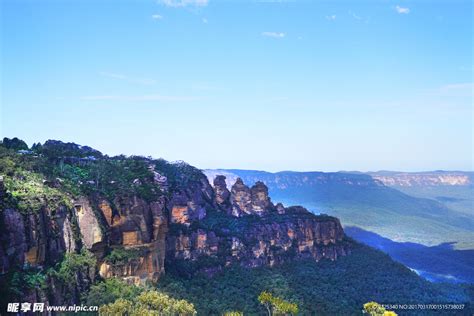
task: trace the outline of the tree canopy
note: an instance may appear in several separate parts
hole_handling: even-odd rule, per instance
[[[175,299],[163,293],[153,290],[143,292],[133,300],[130,300],[121,298],[112,303],[101,306],[99,310],[99,315],[108,316],[124,315],[131,316],[154,315],[159,316],[168,315],[191,316],[197,314],[194,305],[184,300]]]

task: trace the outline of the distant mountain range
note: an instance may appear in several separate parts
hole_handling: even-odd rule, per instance
[[[229,188],[239,176],[245,183],[263,182],[268,186],[270,195],[277,201],[290,205],[301,205],[316,213],[325,213],[339,217],[346,227],[356,227],[396,243],[397,247],[383,247],[373,243],[373,235],[354,233],[353,237],[394,255],[394,248],[406,250],[409,255],[393,257],[409,266],[415,262],[418,270],[423,270],[429,273],[441,274],[456,270],[455,265],[448,264],[449,260],[458,260],[460,256],[474,265],[473,252],[469,251],[458,253],[454,257],[448,250],[436,255],[446,257],[446,269],[432,269],[426,261],[420,261],[416,258],[442,244],[449,243],[451,251],[474,249],[474,218],[473,214],[474,186],[474,172],[440,171],[412,173],[385,171],[365,173],[357,172],[338,172],[334,173],[314,172],[296,172],[288,171],[273,173],[261,171],[231,169],[233,170],[205,170],[206,175],[211,178],[218,174],[225,175]],[[416,247],[406,247],[418,243],[426,252],[418,252]],[[465,280],[469,279],[465,271]],[[442,276],[433,279],[442,280]],[[459,280],[464,278],[458,274]]]
[[[383,171],[376,172],[368,172],[367,174],[371,175],[375,179],[380,181],[385,185],[389,186],[402,187],[425,186],[440,186],[444,187],[449,186],[468,186],[472,187],[474,184],[474,172],[454,171],[442,171],[420,172],[405,172]]]
[[[412,173],[381,171],[369,173],[373,178],[381,181],[384,185],[389,186],[410,195],[417,197],[433,199],[438,201],[444,204],[453,210],[471,215],[472,216],[474,212],[474,207],[473,203],[474,195],[474,172],[450,171],[439,171]]]

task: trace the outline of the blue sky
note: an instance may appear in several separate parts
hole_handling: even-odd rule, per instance
[[[89,145],[108,154],[137,154],[186,161],[200,168],[239,168],[269,170],[403,170],[412,171],[440,169],[473,170],[473,48],[472,1],[211,1],[202,0],[70,1],[6,0],[1,2],[1,136],[19,137],[30,143],[56,139]]]

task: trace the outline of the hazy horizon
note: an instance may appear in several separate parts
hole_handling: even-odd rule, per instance
[[[455,170],[473,170],[473,124],[472,1],[435,1],[366,1],[362,2],[258,1],[229,2],[206,0],[168,0],[129,2],[89,1],[53,1],[7,0],[1,2],[1,121],[0,133],[2,137],[19,137],[29,144],[54,139],[90,146],[110,155],[149,155],[170,160],[183,160],[202,169],[303,170],[339,171],[400,170],[408,171]]]
[[[289,169],[275,170],[263,169],[251,168],[229,167],[221,167],[217,166],[211,167],[205,167],[194,165],[185,159],[170,160],[165,157],[161,156],[157,156],[149,155],[145,153],[141,154],[133,154],[119,153],[111,154],[103,151],[98,148],[93,147],[93,149],[98,150],[103,154],[110,156],[114,156],[121,155],[130,156],[135,155],[145,157],[150,157],[154,159],[159,159],[161,158],[171,162],[178,161],[183,161],[192,165],[202,170],[223,170],[227,171],[232,170],[241,170],[254,171],[274,173],[285,172],[325,172],[330,173],[334,172],[349,173],[355,173],[360,172],[360,173],[383,172],[417,173],[432,172],[474,172],[474,170],[461,170],[437,169],[415,170],[395,170],[389,169],[367,170],[356,170],[340,169],[328,170],[313,168],[315,169]],[[35,141],[31,142],[26,142],[30,148],[34,143],[40,143],[44,144],[46,141]],[[80,144],[73,141],[66,141],[59,139],[54,139],[59,141],[76,143],[77,145],[86,146],[90,146],[86,144]],[[17,137],[18,136],[10,135],[9,138]],[[25,141],[24,139],[21,140]]]

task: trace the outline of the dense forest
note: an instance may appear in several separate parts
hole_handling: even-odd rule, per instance
[[[382,302],[386,304],[395,303],[411,304],[446,303],[464,303],[473,301],[474,289],[473,285],[433,284],[421,278],[401,264],[394,262],[387,254],[357,243],[352,254],[335,261],[326,260],[319,262],[307,260],[271,268],[257,268],[253,269],[234,267],[218,272],[212,276],[201,274],[190,277],[181,275],[179,270],[175,270],[171,265],[167,266],[167,274],[158,284],[159,289],[170,295],[191,301],[203,315],[219,315],[226,310],[240,310],[249,315],[262,314],[264,311],[256,298],[261,290],[268,290],[297,304],[302,315],[360,315],[364,302],[373,301]],[[400,311],[399,315],[412,314],[416,315],[431,314],[434,312],[415,310],[411,312]],[[465,309],[465,314],[469,315],[472,305]],[[455,311],[451,314],[460,314]],[[448,310],[443,313],[449,314]]]

